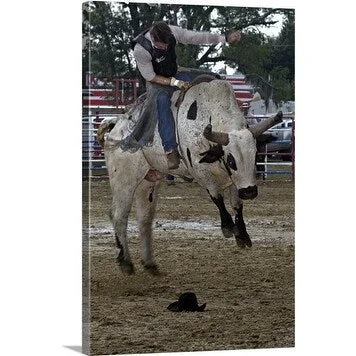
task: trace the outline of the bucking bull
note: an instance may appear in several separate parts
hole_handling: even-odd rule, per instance
[[[130,274],[135,271],[130,254],[127,238],[128,217],[135,197],[137,207],[136,218],[138,223],[139,235],[142,242],[142,265],[153,274],[158,272],[151,245],[152,227],[157,201],[159,185],[164,174],[171,174],[182,177],[187,180],[194,180],[207,191],[220,213],[222,234],[228,238],[234,236],[239,247],[251,247],[252,244],[243,219],[243,200],[256,198],[258,193],[255,174],[256,142],[266,130],[282,120],[282,112],[249,128],[237,103],[231,84],[224,80],[212,79],[200,81],[197,77],[196,85],[192,85],[185,93],[176,90],[172,97],[172,109],[176,123],[176,135],[182,162],[177,170],[169,171],[157,128],[150,144],[135,150],[126,150],[122,145],[138,118],[142,113],[142,100],[131,109],[116,120],[102,123],[98,131],[98,140],[105,148],[105,157],[113,199],[112,206],[109,214],[114,228],[116,241],[119,252],[117,260],[123,272]],[[234,215],[234,220],[224,204],[229,199]]]

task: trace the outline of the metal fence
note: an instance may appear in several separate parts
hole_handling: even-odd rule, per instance
[[[295,116],[291,114],[289,115],[283,115],[283,123],[274,128],[268,130],[268,132],[278,138],[271,143],[258,148],[256,164],[258,173],[264,180],[268,177],[272,178],[276,175],[282,175],[294,180],[295,168]],[[262,120],[269,116],[263,115],[259,116],[253,116],[254,119]],[[251,118],[253,117],[247,117],[247,120]],[[284,123],[288,122],[288,126]]]
[[[99,126],[102,120],[107,117],[112,117],[113,115],[108,116],[98,115],[93,116],[87,116],[82,118],[82,169],[83,177],[102,177],[107,176],[106,164],[105,162],[104,151],[102,147],[98,142],[96,138],[96,134]]]

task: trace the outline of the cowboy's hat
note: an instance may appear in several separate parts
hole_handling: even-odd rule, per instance
[[[198,306],[197,298],[194,292],[186,292],[182,294],[179,297],[178,301],[172,303],[166,308],[169,310],[175,312],[189,311],[193,312],[196,311],[203,312],[206,306],[206,302],[200,306]]]

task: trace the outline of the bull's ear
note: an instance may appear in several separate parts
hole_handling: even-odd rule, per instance
[[[201,155],[199,156],[205,156],[198,162],[201,163],[212,163],[219,160],[224,154],[224,152],[221,145],[219,144],[210,148],[209,150],[199,154]]]

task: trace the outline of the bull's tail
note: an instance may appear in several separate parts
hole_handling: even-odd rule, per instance
[[[119,118],[113,118],[109,120],[101,123],[98,129],[96,137],[99,144],[103,147],[104,147],[105,143],[105,134],[110,132],[114,127],[115,126],[118,119]]]

